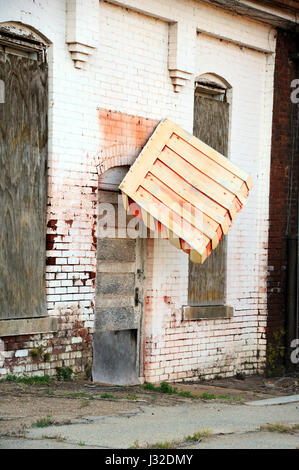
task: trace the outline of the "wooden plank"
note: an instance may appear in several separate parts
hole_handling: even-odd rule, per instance
[[[182,249],[181,248],[180,238],[175,234],[171,231],[169,229],[169,241],[172,245],[178,249]]]
[[[154,164],[150,171],[154,175],[164,181],[180,196],[185,200],[190,201],[196,208],[221,225],[224,234],[228,233],[229,227],[231,224],[230,218],[227,210],[218,204],[210,198],[193,187],[188,183],[161,161],[157,160]]]
[[[183,139],[203,153],[207,155],[216,162],[223,165],[224,167],[228,169],[234,174],[243,180],[248,184],[249,189],[253,188],[252,187],[252,180],[250,176],[245,172],[235,165],[223,155],[217,151],[209,145],[205,143],[194,135],[189,133],[174,123],[169,124],[169,128],[171,128],[173,133],[177,135]]]
[[[207,155],[197,149],[176,135],[172,135],[167,144],[167,147],[178,154],[179,158],[186,160],[194,166],[201,172],[207,175],[223,187],[237,196],[241,203],[244,204],[247,202],[248,191],[242,179],[235,175],[222,165],[212,159]]]
[[[217,117],[223,121],[217,127],[212,120],[212,126],[216,133],[211,132],[216,145],[210,142],[206,143],[191,135],[171,121],[167,119],[161,122],[120,185],[120,189],[130,198],[138,203],[141,209],[142,217],[146,225],[152,229],[154,224],[156,229],[160,234],[162,226],[174,231],[182,240],[173,240],[174,244],[190,254],[190,259],[202,262],[203,258],[209,255],[211,250],[216,248],[223,234],[228,233],[231,222],[247,201],[248,189],[251,185],[249,176],[225,158],[227,140],[224,146],[225,139],[222,133],[228,134],[228,128],[226,124],[229,106],[225,103],[210,99],[204,103],[210,110],[221,108],[225,112]],[[182,209],[185,201],[193,208],[183,214]],[[189,224],[189,230],[182,231],[178,228],[184,222]],[[200,232],[205,241],[198,249],[198,236]],[[204,127],[210,132],[211,121],[205,120]],[[192,232],[191,228],[198,230],[196,237]],[[169,220],[166,215],[167,210],[171,215]],[[198,257],[194,251],[199,251]]]
[[[159,156],[159,160],[163,162],[198,190],[202,192],[228,210],[233,220],[235,218],[239,208],[241,208],[237,201],[235,195],[229,192],[207,176],[195,170],[190,164],[182,161],[182,159],[178,159],[174,153],[169,148],[164,148]]]
[[[119,187],[121,190],[131,197],[134,192],[136,191],[138,186],[149,170],[169,139],[172,123],[167,120],[161,121],[134,163],[121,183]]]
[[[221,162],[224,157],[215,150],[205,144],[194,136],[189,140],[189,143],[197,148],[202,152],[208,154],[210,158],[217,162]],[[247,186],[249,191],[253,186],[253,184],[251,176],[244,172],[227,159],[226,169],[227,168],[233,173],[243,179]]]
[[[199,220],[199,222],[201,218],[203,225],[210,231],[215,233],[220,224],[217,222],[195,206],[192,202],[188,200],[183,198],[182,196],[175,192],[172,185],[169,186],[164,182],[168,180],[162,181],[154,175],[149,172],[143,183],[149,180],[153,183],[152,192],[155,196],[157,190],[160,189],[162,193],[168,196],[169,204],[176,204],[186,210],[191,212],[193,216]]]
[[[193,249],[192,249],[190,253],[190,261],[191,261],[197,265],[200,265],[204,263],[207,258],[207,253],[205,250],[203,253],[199,253],[199,252]]]
[[[150,213],[158,220],[166,226],[178,236],[187,241],[193,248],[198,250],[201,254],[206,249],[206,245],[209,243],[209,239],[195,227],[191,227],[189,223],[185,221],[184,225],[188,228],[184,230],[182,220],[174,213],[151,194],[141,187],[134,195],[134,199],[141,207],[147,211],[150,209]]]
[[[199,212],[197,217],[194,217],[188,210],[187,204],[183,205],[180,204],[178,198],[174,193],[169,195],[165,189],[165,184],[163,188],[163,183],[159,182],[159,180],[153,176],[149,175],[142,181],[142,187],[152,194],[183,219],[188,221],[191,224],[196,227],[209,238],[212,240],[213,247],[214,249],[218,245],[219,241],[218,237],[216,233],[217,225],[214,230],[204,223],[203,218],[203,214]]]

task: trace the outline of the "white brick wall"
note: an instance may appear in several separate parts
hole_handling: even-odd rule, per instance
[[[138,12],[100,1],[98,11],[89,11],[84,27],[96,29],[95,18],[98,14],[99,32],[94,44],[96,48],[89,57],[84,70],[76,70],[66,45],[66,10],[64,1],[34,2],[28,0],[0,3],[0,21],[20,21],[39,30],[52,42],[49,53],[49,202],[48,220],[57,220],[56,228],[48,227],[48,233],[56,235],[54,246],[46,255],[56,258],[56,264],[47,266],[48,309],[51,314],[58,314],[58,308],[68,308],[73,304],[77,304],[88,328],[92,324],[94,285],[88,273],[95,272],[95,250],[91,233],[94,227],[97,173],[92,161],[104,142],[103,128],[99,124],[97,108],[105,108],[154,119],[170,118],[191,132],[193,123],[193,77],[179,93],[174,93],[168,69],[168,38],[170,22],[181,20],[187,25],[185,46],[190,43],[190,68],[196,76],[205,73],[215,73],[227,80],[233,88],[230,153],[230,159],[253,175],[254,187],[248,203],[234,224],[228,238],[227,303],[236,307],[233,319],[181,323],[181,306],[187,303],[188,261],[187,255],[176,250],[166,241],[157,240],[149,246],[149,266],[147,290],[148,303],[145,312],[145,328],[146,344],[145,371],[147,380],[180,379],[200,374],[211,375],[218,373],[231,375],[238,370],[253,371],[262,365],[265,344],[262,335],[264,330],[266,306],[265,288],[267,224],[270,132],[273,80],[273,56],[260,51],[272,52],[276,46],[272,29],[193,0],[129,0],[122,2],[125,6],[137,8]],[[256,358],[257,346],[261,347],[260,360]]]

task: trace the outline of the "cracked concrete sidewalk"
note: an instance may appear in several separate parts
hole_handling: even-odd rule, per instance
[[[299,424],[299,397],[297,402],[280,405],[252,406],[241,404],[211,403],[184,403],[171,406],[141,406],[129,412],[124,412],[116,416],[88,416],[80,423],[58,426],[49,426],[45,428],[31,428],[25,432],[26,439],[0,439],[0,448],[52,448],[82,448],[125,449],[135,447],[150,447],[165,442],[183,442],[188,437],[200,431],[210,431],[211,435],[194,444],[189,443],[185,447],[191,449],[228,447],[229,448],[271,448],[294,448],[299,447],[299,434],[272,433],[260,431],[261,426],[271,423],[281,423],[288,426]]]
[[[297,393],[297,389],[291,388],[287,399],[291,403],[285,403],[284,389],[275,390],[261,378],[252,377],[240,382],[233,379],[200,384],[173,384],[180,391],[195,393],[215,394],[216,399],[195,399],[177,394],[168,395],[146,390],[139,387],[131,388],[129,392],[126,388],[106,387],[94,384],[56,384],[49,395],[49,389],[6,384],[1,384],[0,391],[1,395],[0,418],[2,430],[0,441],[0,449],[94,449],[162,448],[209,449],[227,448],[231,449],[246,448],[253,449],[266,448],[299,448],[299,432],[270,432],[260,428],[270,423],[279,423],[289,427],[299,424],[299,395],[291,399],[291,392]],[[28,414],[21,434],[4,433],[5,419],[16,427],[16,413],[21,411]],[[44,416],[53,412],[54,424],[43,427],[31,427],[37,416],[41,418],[41,412]],[[119,399],[101,399],[103,391],[119,394]],[[196,442],[188,440],[188,436],[193,436],[199,432],[209,434]],[[57,403],[64,414],[60,415],[55,407]],[[73,417],[68,422],[64,417]],[[93,399],[85,406],[89,397]],[[10,418],[8,411],[8,402],[10,406]],[[262,400],[268,398],[268,403]],[[5,410],[7,417],[3,418]]]

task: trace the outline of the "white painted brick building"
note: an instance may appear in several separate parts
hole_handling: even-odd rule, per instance
[[[46,278],[48,317],[58,319],[55,327],[44,324],[32,332],[21,325],[17,334],[13,326],[2,339],[6,345],[0,359],[0,374],[15,373],[48,373],[54,376],[57,367],[70,367],[77,373],[91,366],[95,305],[97,188],[99,174],[111,167],[132,163],[150,131],[145,132],[140,142],[136,136],[122,134],[103,121],[105,111],[138,118],[143,122],[155,123],[165,118],[171,119],[191,133],[193,128],[195,79],[204,74],[213,74],[228,83],[231,91],[229,159],[252,176],[254,184],[247,205],[234,223],[227,239],[226,305],[234,307],[233,317],[183,321],[182,306],[188,304],[188,255],[172,247],[167,240],[147,240],[147,265],[144,298],[142,343],[143,357],[142,380],[151,381],[193,379],[200,377],[231,376],[239,372],[250,374],[262,371],[265,363],[267,312],[266,286],[269,183],[275,43],[276,29],[271,25],[236,14],[203,1],[189,0],[125,0],[117,2],[90,0],[17,0],[10,2],[0,0],[0,25],[7,24],[34,30],[47,38],[49,99],[48,118],[48,178],[47,235],[54,235],[47,257]],[[50,362],[36,362],[29,360],[30,350],[42,344],[52,356]],[[114,149],[123,144],[123,151]]]

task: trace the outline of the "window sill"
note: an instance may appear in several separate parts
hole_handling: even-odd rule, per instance
[[[0,337],[13,336],[24,335],[28,335],[42,333],[47,333],[57,331],[58,327],[58,317],[49,316],[47,317],[40,317],[27,319],[3,320],[0,321]]]
[[[231,318],[234,312],[234,308],[229,306],[223,305],[218,305],[212,306],[183,306],[183,320],[193,320],[208,319],[227,318]]]

